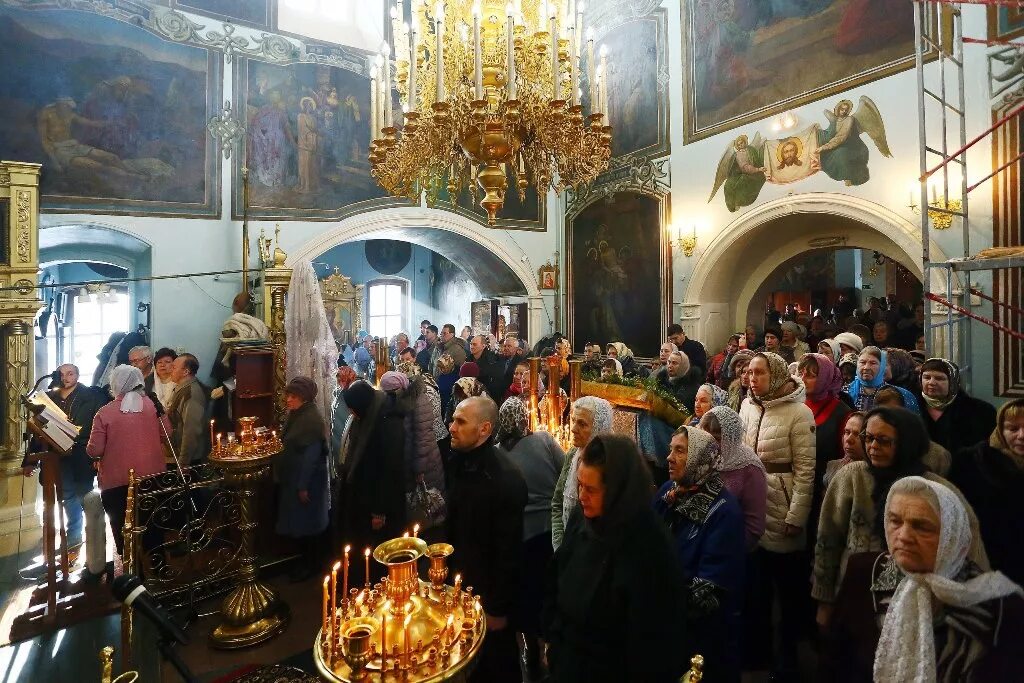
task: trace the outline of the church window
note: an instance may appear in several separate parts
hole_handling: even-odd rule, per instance
[[[405,303],[407,298],[407,283],[402,280],[378,280],[368,283],[368,315],[369,325],[368,332],[373,336],[389,338],[405,329],[404,318]]]

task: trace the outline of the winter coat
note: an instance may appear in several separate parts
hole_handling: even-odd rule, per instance
[[[528,500],[524,512],[524,527],[523,540],[526,541],[541,534],[551,535],[551,500],[565,460],[565,455],[560,446],[549,432],[536,432],[523,437],[508,450],[502,449],[522,473],[528,492]]]
[[[696,340],[687,337],[679,347],[679,350],[687,356],[691,367],[698,369],[702,376],[706,373],[708,367],[707,352],[704,346]]]
[[[755,464],[751,464],[735,470],[720,472],[720,476],[727,489],[736,499],[740,506],[744,516],[745,537],[747,550],[751,551],[755,549],[764,533],[765,527],[767,492],[767,484],[766,475],[762,469]]]
[[[961,449],[970,448],[983,441],[987,441],[996,424],[996,410],[992,405],[984,401],[970,396],[962,388],[952,402],[941,414],[936,421],[923,398],[920,399],[921,415],[931,440],[943,446],[955,456]]]
[[[210,449],[208,423],[206,419],[209,390],[195,377],[189,377],[176,386],[166,411],[172,427],[171,441],[182,467],[206,459]]]
[[[752,396],[745,399],[741,407],[740,416],[746,428],[744,442],[754,449],[766,467],[768,488],[765,532],[760,542],[761,547],[774,552],[794,552],[804,547],[806,527],[812,504],[816,458],[814,415],[805,404],[805,389],[802,383],[790,381],[785,386],[794,388],[789,393],[778,398],[762,401]],[[786,524],[801,528],[801,533],[794,536],[785,536]]]
[[[445,489],[444,471],[435,431],[435,416],[426,381],[423,377],[416,377],[396,402],[405,414],[406,458],[405,491],[410,492],[414,490],[417,481],[422,476],[428,488],[436,489],[443,494]]]
[[[1001,571],[1019,585],[1024,584],[1024,523],[1024,471],[1005,454],[982,441],[970,449],[963,450],[954,456],[952,468],[948,477],[961,491],[977,515],[982,537],[993,569]]]
[[[518,596],[522,559],[523,515],[528,497],[527,487],[522,475],[506,454],[498,449],[489,441],[468,452],[453,451],[450,467],[447,528],[449,542],[457,548],[458,558],[457,565],[467,585],[472,585],[482,600],[487,614],[498,617],[508,616]]]
[[[553,680],[559,683],[621,683],[625,681],[649,683],[675,683],[687,668],[687,660],[694,653],[685,633],[686,596],[684,579],[667,531],[649,508],[629,519],[621,533],[608,537],[597,535],[585,523],[581,508],[576,509],[568,521],[563,542],[549,565],[543,615],[544,635],[550,646],[548,658]]]
[[[508,387],[505,381],[505,362],[490,350],[485,348],[479,359],[474,359],[471,355],[466,359],[476,362],[480,369],[478,380],[484,385],[489,396],[497,397],[495,400],[503,396]]]
[[[557,479],[550,506],[552,539],[552,545],[555,550],[559,548],[563,540],[565,529],[563,513],[564,499],[564,491],[573,459],[578,448],[572,447],[565,455],[559,475]]]
[[[279,487],[279,504],[276,528],[278,534],[294,537],[312,536],[321,533],[327,526],[330,503],[328,468],[329,448],[324,435],[324,423],[315,402],[307,402],[290,413],[283,432],[283,450],[274,462],[274,469]],[[310,500],[304,504],[297,496],[300,491],[307,491]]]

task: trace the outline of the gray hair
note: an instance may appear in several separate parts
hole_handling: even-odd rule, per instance
[[[129,356],[133,353],[142,353],[147,358],[152,359],[153,353],[150,347],[146,345],[137,345],[139,346],[132,347],[129,351]]]

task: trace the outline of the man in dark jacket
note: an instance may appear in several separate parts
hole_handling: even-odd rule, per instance
[[[448,540],[455,546],[458,560],[452,565],[481,597],[486,614],[488,632],[478,664],[471,680],[492,683],[521,681],[514,628],[507,621],[518,593],[522,552],[523,513],[527,500],[527,488],[519,468],[493,445],[493,432],[497,423],[498,410],[495,402],[486,397],[470,397],[461,402],[456,409],[449,429],[453,454],[449,475]]]
[[[677,348],[686,355],[689,360],[690,366],[699,370],[702,378],[706,372],[708,365],[707,354],[706,350],[700,342],[687,337],[681,325],[677,324],[671,324],[667,330],[667,336],[668,340],[676,344]]]
[[[504,382],[505,370],[505,364],[487,346],[486,337],[477,334],[470,339],[470,357],[466,359],[477,363],[480,370],[479,381],[484,385],[487,392],[496,402],[500,401],[509,385]]]
[[[95,472],[86,450],[96,412],[109,401],[109,396],[98,389],[80,384],[78,367],[72,364],[63,364],[58,369],[60,377],[59,384],[53,389],[47,392],[47,396],[65,413],[72,424],[80,428],[79,433],[67,454],[61,458],[60,471],[63,498],[61,502],[65,513],[69,561],[73,564],[83,540],[83,497],[93,489]],[[23,462],[23,474],[30,477],[36,468],[29,456]]]

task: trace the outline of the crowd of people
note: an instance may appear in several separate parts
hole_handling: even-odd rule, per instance
[[[749,327],[712,355],[678,325],[668,327],[658,358],[642,362],[620,341],[583,348],[584,369],[599,376],[652,377],[693,417],[670,432],[663,457],[615,430],[615,406],[593,395],[569,402],[561,386],[542,387],[542,403],[566,412],[573,447],[566,453],[550,432],[531,430],[526,355],[572,356],[568,342],[556,336],[531,349],[513,332],[501,340],[423,321],[417,340],[402,332],[389,342],[390,368],[374,384],[375,340],[369,337],[340,355],[332,416],[320,415],[313,380],[297,376],[288,383],[284,451],[277,462],[278,532],[300,540],[303,554],[293,579],[309,579],[346,543],[372,547],[419,524],[421,537],[454,544],[453,566],[483,599],[488,634],[471,680],[529,681],[676,681],[687,668],[690,655],[703,654],[708,681],[739,681],[743,671],[770,672],[780,680],[801,681],[801,646],[811,645],[818,681],[1013,681],[1024,665],[1015,637],[1024,631],[1024,532],[1016,520],[1024,510],[1016,489],[1024,480],[1024,399],[1009,400],[999,410],[963,390],[955,363],[898,347],[886,335],[884,309],[872,307],[844,329],[785,319],[779,329]],[[74,420],[79,410],[95,414],[83,451],[98,459],[103,504],[113,525],[124,517],[116,433],[132,420],[147,421],[146,445],[159,440],[157,402],[148,397],[144,368],[121,366],[111,377],[112,403],[80,404],[71,372],[56,393]],[[199,410],[195,357],[173,357],[164,382],[174,382],[164,426],[188,462],[190,415]],[[155,470],[164,465],[162,449],[146,455]]]

